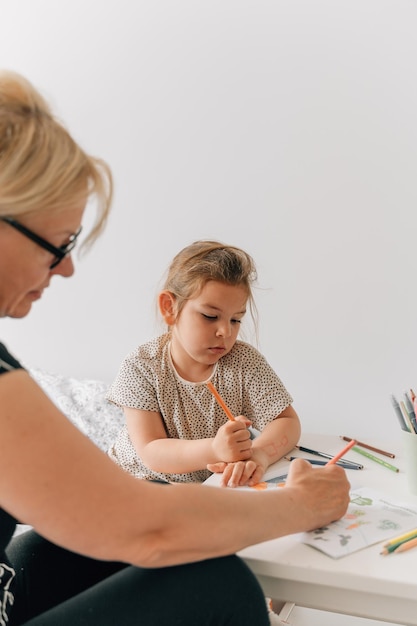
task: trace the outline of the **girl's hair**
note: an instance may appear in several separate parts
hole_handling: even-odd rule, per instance
[[[252,290],[252,285],[257,279],[257,274],[255,264],[251,256],[240,248],[209,240],[199,240],[181,250],[174,258],[169,267],[163,288],[175,295],[176,313],[180,313],[186,301],[198,295],[208,281],[216,281],[234,286],[241,286],[247,291],[250,312],[256,329],[257,321],[257,312]]]
[[[96,219],[84,245],[89,246],[102,231],[106,223],[111,204],[113,187],[111,171],[104,161],[86,154],[54,115],[46,101],[27,79],[17,73],[9,71],[0,71],[0,216],[17,217],[43,211],[55,212],[94,196],[97,210]]]

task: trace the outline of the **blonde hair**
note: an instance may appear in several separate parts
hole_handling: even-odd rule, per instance
[[[50,212],[59,211],[87,198],[94,197],[96,202],[96,218],[92,228],[83,245],[89,247],[105,227],[112,199],[113,184],[111,172],[104,160],[87,155],[71,136],[62,123],[55,117],[46,101],[27,79],[17,73],[9,71],[0,71],[0,216],[16,217],[41,211]]]
[[[238,247],[227,245],[217,241],[199,240],[186,247],[175,256],[168,269],[163,288],[173,294],[175,298],[175,305],[176,315],[180,313],[186,301],[198,295],[208,281],[217,281],[229,285],[242,287],[246,290],[252,319],[257,331],[257,311],[252,290],[252,285],[257,279],[257,272],[253,258],[247,253]]]

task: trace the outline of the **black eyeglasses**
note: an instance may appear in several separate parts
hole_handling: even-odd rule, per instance
[[[70,236],[68,243],[60,247],[56,247],[54,246],[44,239],[12,218],[8,217],[0,217],[1,220],[7,223],[40,246],[55,256],[54,260],[50,266],[50,269],[55,268],[74,248],[77,242],[77,239],[81,232],[82,227],[74,234]]]

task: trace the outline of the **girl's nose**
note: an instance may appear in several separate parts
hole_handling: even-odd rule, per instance
[[[216,335],[222,337],[229,337],[231,334],[231,324],[226,322],[224,322],[219,325],[216,332]]]

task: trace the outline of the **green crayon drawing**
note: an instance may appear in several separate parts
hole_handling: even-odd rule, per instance
[[[371,498],[358,495],[354,496],[351,500],[351,502],[358,505],[359,506],[370,506],[373,504],[373,500]]]
[[[378,527],[379,528],[383,530],[393,529],[394,530],[401,528],[399,524],[391,520],[387,519],[384,519],[379,522]]]

